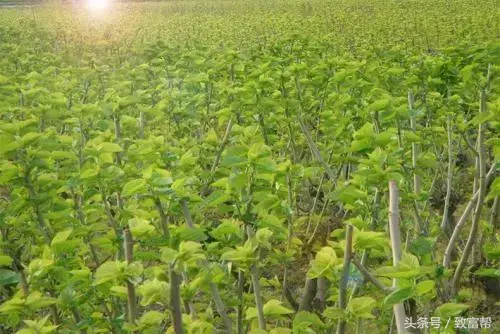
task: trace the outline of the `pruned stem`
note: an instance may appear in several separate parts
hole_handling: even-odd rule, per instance
[[[238,299],[237,312],[237,333],[239,334],[243,334],[243,305],[244,301],[243,300],[244,278],[244,274],[240,269],[238,272],[238,282],[237,280],[238,287],[237,285],[238,290],[237,295]]]
[[[458,239],[461,231],[467,220],[471,212],[479,197],[479,191],[476,191],[471,199],[465,208],[454,229],[447,246],[444,253],[443,264],[444,268],[450,268],[451,264],[451,258],[453,250]],[[486,184],[489,184],[494,175],[495,169],[493,164],[486,176]]]
[[[197,318],[195,306],[191,300],[188,300],[186,303],[186,310],[190,315],[193,319],[195,319]],[[187,273],[185,270],[182,274],[182,278],[187,285],[189,283]]]
[[[77,213],[78,219],[81,225],[84,226],[86,225],[86,222],[84,213],[82,209],[82,197],[77,194],[72,190],[71,191],[71,192],[74,204],[74,209]],[[100,264],[96,249],[95,248],[90,239],[90,235],[86,237],[86,241],[88,242],[90,253],[93,261],[94,261],[96,268],[100,266]]]
[[[212,282],[211,287],[212,295],[217,311],[223,320],[224,321],[226,333],[232,333],[232,325],[231,320],[227,314],[217,285]],[[194,224],[189,208],[185,199],[182,199],[180,202],[183,213],[186,223],[189,228],[194,228]],[[208,263],[205,259],[204,264],[208,266]]]
[[[210,174],[208,180],[207,180],[204,188],[201,193],[203,194],[207,192],[208,189],[210,184],[213,180],[214,178],[215,172],[219,164],[226,145],[227,145],[233,124],[232,119],[229,119],[225,132],[218,150],[210,170]]]
[[[145,116],[144,111],[140,111],[139,120],[139,124],[140,128],[139,131],[139,138],[143,139],[145,134]]]
[[[381,191],[377,188],[376,187],[375,192],[374,201],[371,220],[371,228],[375,230],[377,223],[379,210],[381,198]],[[358,263],[362,266],[364,266],[367,260],[368,256],[368,251],[369,250],[365,249],[362,254],[361,258],[361,262]],[[362,284],[362,282],[357,282],[359,283],[356,283],[353,289],[351,294],[351,298],[352,298],[356,295]]]
[[[389,181],[389,227],[391,240],[393,263],[395,268],[398,264],[402,256],[400,233],[399,210],[399,192],[396,181]],[[393,308],[398,334],[401,334],[405,332],[404,323],[406,315],[403,304],[394,304]],[[393,287],[397,288],[397,280],[393,278]]]
[[[194,225],[187,203],[185,199],[182,199],[180,202],[182,210],[186,223],[189,228],[194,228]]]
[[[250,269],[250,273],[253,290],[259,324],[259,328],[265,330],[266,328],[266,323],[264,315],[262,297],[260,285],[260,271],[258,266],[258,262],[252,264],[249,269]],[[254,237],[254,232],[250,225],[246,225],[246,228],[248,239]],[[257,259],[260,260],[261,256],[261,249],[257,247],[256,253],[257,251]]]
[[[454,294],[459,288],[461,276],[471,252],[474,243],[478,228],[486,190],[486,175],[485,158],[486,158],[484,146],[484,123],[480,123],[478,131],[478,151],[479,155],[478,159],[479,165],[479,175],[478,198],[476,204],[475,212],[467,242],[453,277],[452,286],[452,294]],[[482,89],[481,94],[480,113],[486,112],[486,91]]]
[[[127,293],[127,310],[128,320],[130,324],[134,324],[136,317],[136,297],[135,288],[133,284],[128,280],[126,281]],[[129,228],[124,228],[123,232],[124,240],[124,247],[125,259],[128,264],[132,263],[133,259],[133,242],[132,235]]]
[[[336,178],[334,173],[327,162],[325,161],[320,152],[317,146],[313,140],[311,135],[306,125],[303,121],[300,115],[297,117],[301,128],[303,133],[305,136],[310,150],[312,155],[323,167],[329,178],[332,182],[335,182]]]
[[[225,310],[225,307],[222,299],[220,295],[219,290],[216,284],[212,282],[211,284],[211,288],[212,294],[217,311],[221,317],[224,323],[225,327],[225,332],[229,334],[233,333],[232,332],[232,325],[231,320],[227,314]]]
[[[25,181],[25,185],[28,189],[30,201],[33,207],[39,227],[42,232],[46,243],[49,244],[52,238],[52,234],[49,226],[46,222],[36,199],[36,192],[34,187],[31,181],[29,171],[24,177]]]
[[[12,265],[15,272],[19,274],[20,278],[20,284],[25,297],[29,296],[29,287],[28,282],[20,261],[15,257],[14,256]]]
[[[446,184],[447,188],[446,189],[446,193],[444,207],[443,215],[441,224],[441,228],[444,232],[448,228],[450,200],[451,196],[453,175],[453,157],[452,136],[452,132],[451,115],[447,115],[447,127],[448,149],[448,162]]]
[[[170,270],[171,297],[171,303],[173,322],[174,332],[177,334],[183,334],[182,313],[181,304],[180,283],[180,276],[176,273],[173,265],[171,265]]]
[[[350,268],[350,264],[352,256],[352,239],[353,229],[352,225],[348,224],[346,228],[345,246],[344,253],[344,260],[339,289],[339,308],[343,310],[347,307],[347,285],[349,276]],[[346,330],[346,321],[343,319],[339,321],[337,329],[337,334],[344,334]]]
[[[499,195],[495,196],[494,201],[492,205],[490,217],[490,224],[493,229],[497,229],[499,222],[500,208],[500,204]],[[495,240],[495,234],[493,234],[491,239]]]
[[[259,328],[265,330],[266,328],[266,323],[264,315],[262,298],[259,279],[260,274],[258,268],[256,264],[255,264],[250,267],[250,272],[252,283],[255,300],[257,311],[259,326]]]
[[[288,203],[290,210],[289,214],[287,216],[288,229],[287,244],[287,252],[291,246],[291,242],[293,235],[293,227],[294,211],[293,190],[291,172],[289,171],[287,175],[288,197]],[[288,263],[285,263],[284,267],[283,276],[283,280],[282,285],[283,293],[285,297],[293,308],[296,310],[298,306],[295,301],[287,286],[288,272]]]
[[[353,256],[351,260],[353,264],[357,267],[366,280],[370,281],[373,284],[378,288],[385,292],[385,293],[389,293],[394,290],[393,289],[393,288],[385,286],[364,267],[364,265]]]
[[[414,184],[414,193],[418,195],[421,190],[421,180],[420,176],[416,172],[417,168],[416,163],[417,165],[417,159],[419,151],[418,145],[414,141],[412,144],[412,161]],[[414,109],[414,99],[413,92],[410,90],[408,93],[408,101],[410,113],[412,113]],[[410,120],[412,132],[415,133],[416,131],[416,119],[415,115],[411,114],[410,116]]]
[[[299,306],[299,310],[310,311],[312,310],[312,306],[311,304],[316,293],[317,285],[317,279],[315,278],[307,278],[305,284],[304,289],[301,300]]]
[[[166,214],[160,199],[159,197],[155,196],[154,199],[155,205],[157,210],[160,217],[160,222],[163,235],[168,241],[170,239],[169,224],[168,216]]]

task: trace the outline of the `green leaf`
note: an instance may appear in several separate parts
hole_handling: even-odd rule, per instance
[[[409,298],[413,295],[414,289],[413,291],[413,287],[407,287],[405,288],[401,288],[394,291],[390,294],[384,299],[384,304],[389,305],[397,304]]]
[[[226,167],[235,167],[244,165],[247,163],[247,159],[244,158],[239,156],[225,156],[222,162],[221,161],[221,166]]]
[[[266,228],[262,228],[258,230],[255,235],[256,239],[260,245],[267,248],[271,248],[270,238],[272,237],[273,233],[270,229]]]
[[[487,196],[486,199],[487,200],[492,200],[495,196],[499,196],[500,194],[500,177],[496,177],[492,183],[490,187],[490,191]]]
[[[182,227],[177,228],[176,233],[180,240],[183,241],[190,241],[201,242],[206,241],[208,237],[207,236],[202,228],[198,227],[191,228],[186,226],[182,226]]]
[[[232,236],[236,236],[240,234],[240,225],[237,221],[231,220],[223,220],[223,222],[219,225],[212,231],[210,233],[211,236],[220,241],[229,239]]]
[[[193,154],[192,150],[189,150],[181,157],[179,161],[180,165],[184,167],[188,167],[193,165],[195,164],[197,159]]]
[[[257,318],[258,314],[257,309],[254,307],[248,307],[246,311],[245,318],[247,320],[251,320]]]
[[[461,314],[470,307],[469,305],[457,303],[446,303],[436,308],[436,309],[434,313],[435,315],[445,319],[448,318],[452,318],[460,315]]]
[[[396,134],[389,131],[385,131],[375,136],[375,143],[380,146],[384,146],[392,142],[397,142],[397,138]]]
[[[356,298],[352,298],[349,302],[347,306],[347,312],[357,317],[362,318],[369,319],[375,317],[371,313],[376,303],[375,299],[368,297],[358,297]]]
[[[433,154],[429,153],[425,153],[420,155],[419,156],[417,159],[417,166],[420,166],[430,168],[436,168],[438,165],[436,157]]]
[[[65,242],[69,237],[71,234],[73,230],[71,229],[67,229],[63,231],[57,233],[52,240],[51,245],[52,246]]]
[[[390,100],[388,99],[381,99],[376,101],[371,104],[370,105],[368,109],[371,111],[378,111],[387,108],[390,102]]]
[[[221,256],[221,260],[244,263],[249,262],[255,260],[255,256],[253,247],[249,241],[248,240],[242,248],[242,246],[238,246],[234,249],[224,252]]]
[[[112,296],[113,295],[123,299],[126,299],[128,294],[127,292],[127,288],[124,286],[113,286],[110,288],[110,292]]]
[[[166,282],[155,279],[151,280],[147,280],[138,288],[138,292],[141,297],[141,305],[146,306],[158,303],[165,305],[169,305],[170,293],[170,285]]]
[[[387,241],[384,233],[380,232],[366,231],[356,231],[354,234],[354,240],[353,245],[356,250],[363,249],[377,248],[383,250],[385,245],[387,245]]]
[[[57,299],[43,296],[39,291],[33,291],[26,299],[25,304],[33,311],[39,310],[40,309],[57,303]]]
[[[359,200],[362,200],[367,198],[367,193],[359,189],[358,189],[351,185],[348,186],[343,188],[336,191],[333,196],[334,198],[339,200],[346,204],[352,204]]]
[[[349,150],[352,152],[363,152],[369,150],[372,146],[372,141],[368,139],[364,139],[360,140],[353,140],[352,142]]]
[[[114,158],[112,153],[106,152],[104,152],[99,154],[99,161],[100,165],[112,164],[114,162]]]
[[[9,81],[10,80],[6,77],[2,75],[0,75],[0,85],[4,85],[8,83]]]
[[[191,241],[182,241],[179,245],[179,251],[177,257],[178,260],[184,262],[185,264],[189,264],[194,266],[198,265],[197,261],[206,258],[202,248],[202,244],[197,242]]]
[[[269,334],[292,334],[292,330],[288,328],[282,327],[277,327],[270,330]]]
[[[251,161],[255,161],[255,160],[265,156],[269,153],[269,149],[264,143],[258,142],[260,143],[255,143],[249,148],[248,153],[248,160]]]
[[[409,248],[411,252],[421,257],[427,254],[430,254],[433,248],[434,243],[434,239],[432,238],[419,237],[411,243]]]
[[[484,123],[494,118],[495,116],[495,114],[490,111],[485,111],[487,112],[479,112],[473,119],[469,121],[470,124],[477,125]]]
[[[225,189],[228,187],[229,183],[229,178],[227,177],[223,177],[221,178],[212,183],[213,188],[214,187]]]
[[[6,255],[0,255],[0,267],[5,266],[10,266],[12,264],[13,260],[10,256]]]
[[[417,257],[412,254],[405,252],[403,252],[402,258],[396,267],[382,267],[377,269],[375,273],[379,276],[382,276],[394,278],[414,278],[428,271],[428,268],[421,268]]]
[[[60,160],[69,159],[74,160],[75,158],[75,156],[73,152],[69,151],[52,151],[51,154],[51,158],[55,159],[56,160]]]
[[[4,302],[0,305],[0,313],[16,313],[22,311],[25,307],[24,299],[23,299],[16,297],[12,297],[12,298]]]
[[[20,279],[19,275],[15,272],[11,270],[5,269],[0,269],[0,286],[10,285],[13,284],[17,284],[20,280]]]
[[[361,248],[365,244],[364,239],[367,237],[378,237],[378,232],[373,232],[377,234],[370,235],[369,233],[365,235],[364,231],[358,231],[367,228],[370,226],[370,223],[363,219],[359,216],[343,221],[345,225],[350,224],[355,227],[355,232],[353,238],[354,239],[353,243],[359,242]],[[344,234],[345,230],[343,229],[339,229],[331,232],[331,236],[337,238]],[[356,233],[360,237],[360,241],[356,241]]]
[[[131,280],[134,280],[138,278],[143,272],[143,266],[141,262],[135,261],[134,262],[127,264],[126,265],[124,272],[127,278]]]
[[[324,324],[316,313],[313,313],[305,311],[299,311],[294,317],[293,323],[293,327],[294,331],[300,330],[304,330],[312,327],[313,328],[321,328],[325,325]]]
[[[138,322],[139,327],[142,328],[146,327],[157,326],[161,324],[166,317],[166,314],[158,311],[149,311],[143,314],[140,318]]]
[[[269,194],[267,193],[265,194],[261,194],[260,198],[258,199],[260,200],[258,204],[254,207],[254,211],[259,213],[260,216],[264,216],[270,210],[280,205],[280,201],[279,197],[273,194]]]
[[[42,134],[38,133],[31,132],[26,134],[20,140],[23,146],[29,145],[30,144],[37,140],[37,139],[41,137],[41,135]]]
[[[420,268],[419,260],[416,256],[412,254],[407,252],[403,252],[402,257],[399,263],[398,264],[398,268],[403,269],[411,270]]]
[[[414,269],[401,269],[396,267],[390,266],[386,266],[384,267],[380,267],[375,270],[376,276],[380,276],[392,278],[413,278],[417,277],[420,273],[420,271],[418,268]]]
[[[431,280],[424,280],[426,281],[419,282],[415,287],[415,293],[417,296],[421,296],[435,290],[435,281]]]
[[[419,142],[421,141],[421,138],[412,131],[404,131],[404,137],[405,139],[408,143]]]
[[[99,285],[119,278],[123,272],[125,268],[122,263],[115,261],[109,261],[104,263],[96,270],[95,277],[94,285]]]
[[[201,244],[197,242],[189,241],[184,241],[180,243],[179,248],[179,253],[194,253],[202,251],[202,244]]]
[[[486,277],[496,278],[500,278],[500,269],[490,268],[484,268],[480,269],[475,272],[474,273],[475,276]]]
[[[104,152],[115,153],[122,152],[123,150],[119,144],[108,142],[104,142],[99,146],[99,150],[100,152]]]
[[[123,188],[122,192],[122,196],[126,197],[137,194],[142,193],[146,191],[146,181],[143,179],[136,179],[128,182],[127,182]]]
[[[161,258],[162,262],[169,263],[170,263],[173,261],[174,261],[178,254],[176,250],[167,247],[163,247],[165,248],[162,248]]]
[[[326,272],[332,268],[337,262],[337,257],[335,251],[330,247],[323,247],[316,255],[315,259],[313,260],[311,268],[308,272],[308,278],[315,278],[319,277],[324,276]]]
[[[142,239],[144,237],[150,235],[155,231],[155,227],[147,220],[138,218],[133,218],[128,221],[129,228],[134,238]]]
[[[283,306],[282,307],[282,302],[278,301],[280,300],[270,299],[263,307],[263,309],[264,315],[269,316],[280,315],[291,314],[295,312]]]
[[[500,258],[500,246],[486,245],[485,244],[484,249],[485,255],[487,259],[492,260],[499,260]]]
[[[339,83],[343,82],[349,75],[350,73],[351,72],[345,69],[341,69],[341,70],[336,71],[332,79],[334,82]]]
[[[374,131],[373,124],[369,122],[367,122],[359,129],[353,134],[354,138],[354,139],[359,140],[363,140],[363,139],[367,140],[371,140],[374,134]]]
[[[81,173],[80,176],[81,179],[88,179],[97,176],[99,173],[99,167],[94,167],[83,170]]]

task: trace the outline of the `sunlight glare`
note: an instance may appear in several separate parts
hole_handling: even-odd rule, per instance
[[[108,7],[109,3],[110,0],[87,0],[88,5],[91,10],[95,10],[100,11],[105,9]]]

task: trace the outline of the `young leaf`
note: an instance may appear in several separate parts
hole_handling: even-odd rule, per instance
[[[313,328],[321,328],[325,325],[324,324],[321,320],[317,314],[305,311],[299,311],[295,316],[293,322],[293,329],[294,331],[305,330],[312,327]]]
[[[469,305],[457,303],[446,303],[436,308],[436,309],[434,313],[435,315],[445,319],[455,317],[460,315],[461,314],[470,307]]]
[[[120,277],[125,267],[120,263],[116,261],[109,261],[102,264],[96,271],[95,276],[94,285],[99,285],[116,279]]]
[[[263,306],[264,315],[268,316],[279,315],[291,314],[295,312],[283,306],[282,307],[282,303],[279,300],[271,299]]]
[[[419,282],[415,287],[415,293],[417,296],[421,296],[435,290],[435,281],[431,280],[427,280],[425,281]]]
[[[131,232],[134,238],[136,238],[140,239],[148,235],[151,235],[155,230],[154,226],[147,220],[138,218],[133,218],[128,221],[128,222],[130,229]]]
[[[413,295],[414,291],[413,287],[407,287],[405,288],[401,288],[394,291],[390,294],[384,299],[384,304],[391,306],[391,305],[400,303],[405,300],[409,298]]]
[[[356,298],[352,298],[349,302],[347,306],[347,312],[357,317],[366,319],[375,318],[371,313],[375,306],[376,300],[370,297],[358,297]]]
[[[152,310],[145,313],[141,316],[138,322],[139,327],[142,328],[161,325],[161,324],[166,317],[166,314],[162,313],[161,312]]]
[[[315,259],[313,260],[312,265],[308,273],[308,278],[315,278],[319,277],[324,276],[326,272],[332,268],[337,262],[337,257],[335,251],[330,247],[323,247],[316,255]]]
[[[109,142],[104,142],[106,143],[102,143],[99,147],[99,151],[102,152],[116,153],[121,152],[124,150],[118,144]]]
[[[15,272],[7,269],[0,269],[0,286],[2,286],[14,284],[19,283],[20,279],[19,275]]]
[[[10,256],[6,255],[0,255],[0,267],[5,266],[10,266],[13,261],[13,260]]]
[[[71,229],[67,229],[63,231],[57,233],[52,240],[51,245],[52,246],[65,242],[69,237],[73,230]]]
[[[121,193],[123,197],[127,197],[133,195],[145,192],[146,190],[146,181],[143,179],[137,179],[127,182],[123,188],[122,193]]]

